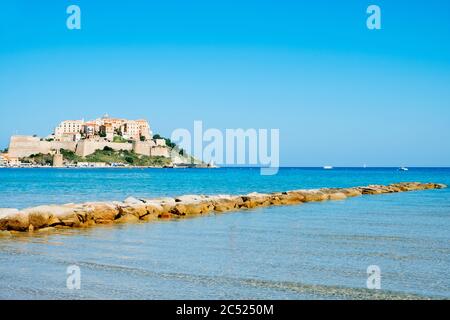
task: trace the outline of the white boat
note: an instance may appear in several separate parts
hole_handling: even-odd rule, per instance
[[[323,169],[328,170],[330,170],[334,168],[331,166],[324,166]]]
[[[405,167],[401,167],[400,166],[399,171],[408,171],[409,169]]]

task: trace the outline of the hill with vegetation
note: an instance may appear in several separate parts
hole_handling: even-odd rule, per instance
[[[162,166],[167,166],[171,165],[171,160],[168,158],[157,156],[153,157],[137,154],[133,151],[123,150],[117,151],[105,146],[104,150],[97,150],[92,154],[85,157],[81,157],[77,155],[72,151],[61,149],[61,154],[63,155],[65,163],[70,165],[74,165],[80,162],[100,163],[99,162],[110,164],[116,164],[147,167]],[[51,166],[53,163],[53,156],[50,154],[43,154],[35,154],[20,160],[24,163],[27,163],[44,166]]]

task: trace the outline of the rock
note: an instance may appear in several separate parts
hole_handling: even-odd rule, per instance
[[[336,193],[331,193],[327,196],[329,196],[329,200],[343,200],[347,198],[347,196],[342,192],[334,192]]]
[[[7,229],[10,230],[21,231],[25,231],[28,229],[29,225],[29,219],[28,215],[23,213],[24,212],[20,212],[12,216],[9,216],[8,220]]]
[[[9,216],[15,215],[19,213],[19,210],[15,209],[5,208],[0,208],[0,230],[5,230],[7,229],[7,225],[9,220]]]
[[[223,212],[235,210],[243,203],[242,198],[239,197],[240,202],[238,202],[230,196],[216,196],[218,197],[214,197],[212,201],[212,205],[214,206],[214,211],[219,212]]]
[[[318,190],[303,190],[305,191],[301,191],[301,193],[304,197],[304,202],[313,202],[324,201],[328,199],[328,195]]]
[[[8,208],[0,208],[0,219],[1,219],[10,215],[19,213],[19,211],[18,209]]]
[[[80,227],[81,224],[88,220],[89,209],[82,205],[76,205],[68,204],[70,205],[57,206],[53,207],[52,216],[49,220],[49,226],[56,226],[60,224],[72,227]]]
[[[61,223],[66,226],[73,227],[78,227],[81,225],[82,221],[81,222],[77,215],[74,215],[69,218],[61,219],[60,218]]]
[[[150,200],[150,202],[155,203],[153,202],[158,202],[160,205],[165,206],[173,206],[177,203],[176,202],[174,198],[166,197],[162,197],[164,198],[159,198]]]
[[[52,210],[51,206],[38,206],[40,207],[29,208],[22,211],[26,213],[29,215],[30,224],[31,224],[36,228],[42,228],[48,226],[49,220],[51,215],[50,213]]]
[[[110,221],[115,221],[116,217],[120,216],[120,212],[118,206],[112,203],[102,202],[93,202],[89,203],[84,203],[82,211],[86,212],[89,218],[95,221],[95,223],[102,223]]]
[[[173,215],[172,214],[168,212],[163,212],[165,213],[161,213],[158,217],[158,218],[163,219],[172,219],[173,217]]]
[[[132,214],[127,214],[113,221],[116,223],[127,223],[138,222],[139,220],[139,218]]]
[[[149,202],[147,204],[146,202],[147,211],[151,214],[158,214],[163,212],[163,208],[161,204],[156,202],[153,203]]]
[[[352,197],[361,196],[362,194],[362,193],[359,189],[355,188],[343,188],[345,189],[341,189],[341,192],[345,194],[348,197]]]
[[[52,227],[57,225],[62,224],[61,220],[55,216],[51,215],[49,219],[47,224],[48,224],[49,227]]]
[[[129,197],[124,200],[124,203],[129,204],[143,204],[144,202],[144,201],[137,199],[133,197]]]
[[[119,206],[118,207],[120,216],[123,216],[129,214],[133,215],[139,218],[148,214],[147,205],[141,202],[138,204],[139,203],[129,204],[123,204]]]
[[[403,182],[386,186],[382,185],[373,185],[350,188],[328,188],[309,190],[297,190],[267,194],[259,193],[252,193],[240,196],[224,195],[211,196],[197,195],[188,195],[175,198],[143,199],[142,200],[130,197],[123,202],[93,202],[82,204],[66,204],[61,206],[55,205],[30,208],[20,211],[16,209],[0,209],[0,236],[6,236],[25,231],[33,231],[46,232],[61,228],[82,227],[90,227],[96,224],[103,224],[136,222],[140,220],[149,221],[160,219],[170,219],[193,215],[207,214],[212,211],[220,212],[274,205],[283,205],[298,204],[311,201],[339,200],[364,194],[374,194],[446,188],[445,184],[410,182]]]
[[[72,227],[76,227],[86,220],[86,212],[83,212],[83,208],[81,205],[67,204],[61,206],[57,205],[47,206],[42,206],[31,208],[25,209],[24,211],[29,213],[30,217],[30,222],[37,228],[51,227],[59,225],[66,225]]]
[[[67,225],[73,227],[75,227],[87,221],[87,210],[83,206],[79,205],[67,204],[68,205],[57,206],[59,205],[43,206],[28,208],[22,211],[29,215],[30,224],[39,229],[46,227],[50,227],[62,224]]]
[[[271,193],[269,198],[270,204],[274,206],[281,205],[282,205],[282,200],[281,202],[282,194],[283,193],[278,192],[276,193]]]
[[[290,192],[281,193],[278,197],[282,205],[288,205],[297,204],[301,203],[305,201],[305,197],[303,193],[302,195],[302,191],[288,191]]]
[[[142,217],[141,216],[141,220],[148,222],[151,221],[155,221],[159,219],[159,213],[158,215],[154,214],[150,214],[146,215]]]
[[[183,216],[187,215],[187,209],[186,205],[182,204],[177,204],[169,210],[170,213],[179,216]]]
[[[245,208],[249,209],[259,207],[265,206],[269,206],[270,204],[270,200],[271,196],[266,194],[255,193],[251,193],[244,196],[241,196],[242,202],[243,203],[238,206],[241,208]]]
[[[176,204],[176,202],[174,198],[170,198],[166,197],[165,198],[149,199],[145,199],[145,203],[148,204],[152,205],[156,205],[162,208],[162,212],[158,213],[160,214],[165,213],[169,213]]]
[[[185,204],[181,202],[175,205],[169,212],[175,215],[179,216],[194,215],[205,214],[210,212],[214,210],[214,206],[212,202],[206,201],[197,201],[195,202],[188,202]]]
[[[373,195],[380,194],[384,193],[380,186],[376,186],[372,185],[373,186],[361,187],[359,189],[363,195],[370,194],[368,195]]]
[[[175,198],[175,202],[192,203],[198,202],[204,200],[205,198],[205,196],[197,195],[185,195]]]
[[[26,213],[19,211],[16,209],[0,209],[0,230],[28,231],[29,225],[29,217]]]

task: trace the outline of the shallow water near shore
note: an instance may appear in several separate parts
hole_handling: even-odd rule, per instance
[[[12,299],[270,299],[365,299],[450,298],[450,189],[443,189],[359,197],[338,201],[266,208],[173,221],[119,225],[28,236],[0,237],[0,299]],[[259,169],[245,168],[214,169],[0,169],[0,207],[22,208],[44,204],[110,200],[122,200],[129,196],[142,197],[175,196],[185,194],[241,194],[255,191],[268,192],[305,188],[342,187],[410,181],[432,182],[450,184],[450,169],[430,168],[412,168],[406,173],[393,168],[338,168],[331,170],[307,168],[282,168],[277,176],[260,176]],[[381,290],[366,290],[367,268],[371,264],[381,268]],[[68,265],[78,265],[81,269],[81,290],[68,290],[66,286]]]

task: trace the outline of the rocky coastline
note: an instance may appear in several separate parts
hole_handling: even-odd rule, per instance
[[[122,223],[144,222],[173,219],[205,215],[214,213],[218,214],[228,212],[271,206],[294,205],[310,202],[333,200],[343,200],[350,197],[422,190],[447,188],[447,185],[435,183],[404,182],[387,185],[373,185],[345,188],[328,188],[268,193],[252,193],[245,195],[187,195],[173,198],[139,199],[130,197],[123,201],[103,202],[91,202],[80,204],[72,204],[40,206],[21,210],[15,209],[0,209],[0,236],[8,236],[18,233],[49,232],[60,229],[69,228],[84,228],[107,224]]]

